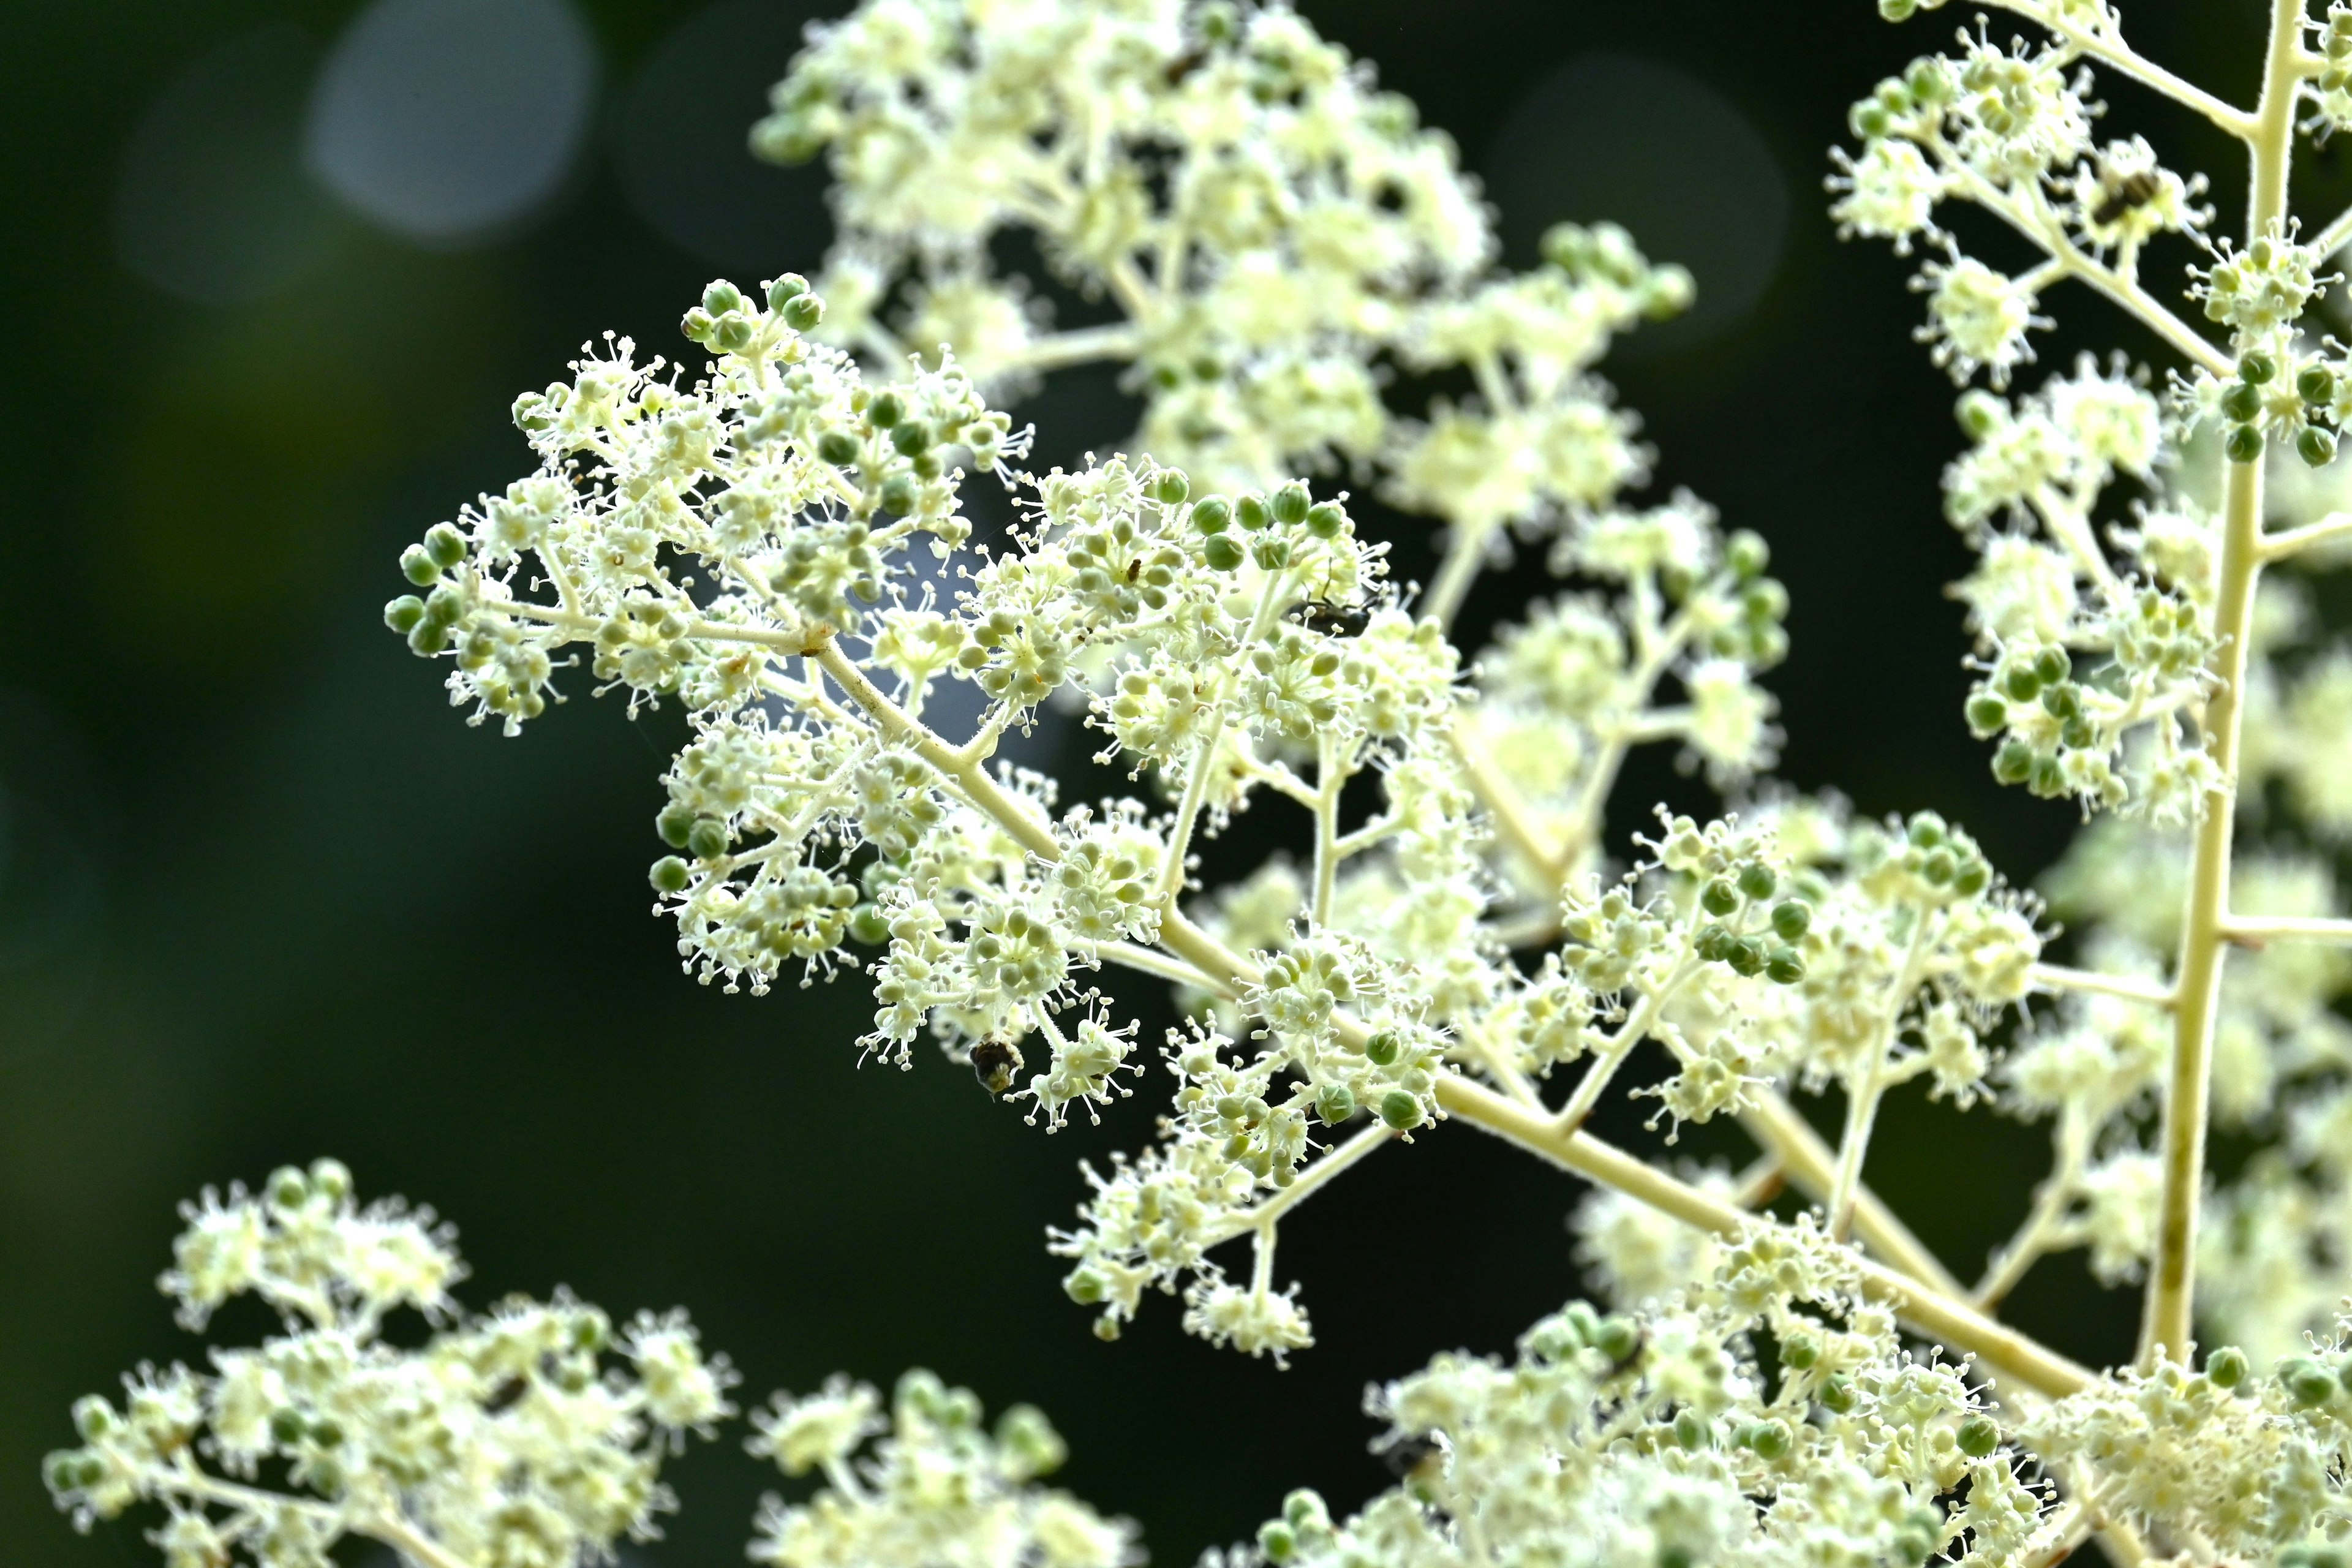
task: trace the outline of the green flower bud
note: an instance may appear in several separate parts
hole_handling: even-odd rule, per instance
[[[1990,1456],[1999,1446],[2000,1436],[1997,1424],[1988,1416],[1979,1415],[1971,1416],[1961,1423],[1956,1434],[1956,1440],[1962,1453],[1971,1458],[1981,1458]]]
[[[891,446],[902,456],[913,458],[928,450],[934,444],[932,432],[923,421],[907,420],[895,425],[889,434]]]
[[[309,1178],[313,1191],[332,1204],[339,1204],[351,1193],[352,1182],[350,1171],[340,1162],[328,1157],[313,1161],[309,1172]]]
[[[2007,404],[1997,395],[1980,389],[1975,389],[1962,395],[1956,405],[1956,416],[1965,434],[1972,439],[1983,439],[2008,416]]]
[[[701,818],[694,823],[688,834],[686,848],[698,859],[707,860],[716,859],[727,854],[731,839],[725,824],[715,818]]]
[[[821,460],[835,467],[845,467],[854,462],[859,455],[859,444],[854,436],[840,430],[827,430],[817,439],[816,451]]]
[[[1766,960],[1763,946],[1752,938],[1740,938],[1731,944],[1724,959],[1735,972],[1744,977],[1753,977],[1763,971]]]
[[[2269,383],[2277,374],[2277,363],[2266,351],[2255,350],[2246,353],[2239,360],[2238,370],[2241,380],[2244,383],[2258,386]]]
[[[289,1447],[301,1441],[306,1426],[299,1413],[290,1408],[280,1408],[271,1415],[269,1427],[272,1437],[280,1447]]]
[[[1297,1544],[1294,1532],[1286,1522],[1270,1520],[1261,1526],[1256,1538],[1260,1551],[1269,1562],[1276,1563],[1286,1563],[1295,1555]]]
[[[1278,571],[1287,566],[1291,558],[1290,540],[1282,537],[1270,535],[1258,538],[1251,546],[1251,556],[1261,568],[1269,571]]]
[[[1766,542],[1752,531],[1741,530],[1731,534],[1726,542],[1725,564],[1733,575],[1741,582],[1750,581],[1760,575],[1769,564],[1769,550]]]
[[[1788,899],[1774,906],[1770,918],[1771,929],[1785,942],[1795,942],[1809,931],[1812,915],[1811,905],[1801,900]]]
[[[2315,425],[2305,425],[2296,432],[2294,443],[2296,453],[2307,466],[2314,468],[2325,467],[2335,459],[2338,441],[2333,432]]]
[[[1354,1114],[1357,1108],[1353,1093],[1346,1085],[1334,1083],[1324,1086],[1317,1095],[1317,1114],[1326,1125],[1337,1125],[1346,1121]]]
[[[1167,468],[1157,474],[1151,487],[1152,498],[1164,506],[1181,505],[1190,494],[1188,477],[1181,470]]]
[[[2261,458],[2264,444],[2262,431],[2252,425],[2239,423],[2229,431],[2224,442],[2224,453],[2231,462],[2240,464],[2252,463]]]
[[[2296,390],[2298,396],[2305,404],[2316,406],[2330,405],[2335,395],[2336,379],[2334,372],[2326,365],[2315,363],[2305,367],[2296,377]]]
[[[1203,555],[1208,565],[1220,572],[1231,572],[1239,567],[1244,559],[1244,546],[1233,536],[1221,532],[1210,535],[1204,543]]]
[[[77,1398],[71,1408],[71,1417],[76,1430],[85,1442],[100,1441],[113,1434],[118,1428],[119,1419],[110,1404],[103,1397],[92,1394]]]
[[[2071,658],[2063,647],[2053,645],[2045,647],[2036,654],[2033,663],[2034,672],[2045,685],[2055,685],[2067,679],[2072,672]]]
[[[888,429],[898,425],[906,416],[905,403],[896,391],[885,390],[876,395],[868,403],[866,413],[868,423],[877,430]]]
[[[2243,1351],[2234,1346],[2223,1346],[2213,1351],[2207,1358],[2205,1374],[2216,1386],[2225,1390],[2233,1390],[2242,1383],[2251,1370],[2250,1361]]]
[[[1233,521],[1234,509],[1229,501],[1222,496],[1211,495],[1194,503],[1191,512],[1192,525],[1205,535],[1222,533]]]
[[[731,312],[714,321],[709,338],[710,344],[724,353],[738,353],[750,347],[756,336],[757,329],[750,320],[739,312]]]
[[[912,513],[919,503],[919,489],[917,481],[911,474],[899,473],[891,475],[881,486],[877,498],[882,507],[890,512],[902,517]]]
[[[2041,691],[2042,680],[2028,664],[2011,668],[2000,679],[2001,689],[2013,700],[2021,702],[2032,700]]]
[[[2253,420],[2261,414],[2263,405],[2259,388],[2242,382],[2231,385],[2223,392],[2219,401],[2221,412],[2230,419],[2242,423]]]
[[[788,272],[767,283],[765,289],[766,297],[771,310],[782,310],[788,301],[809,292],[809,285],[805,278],[797,273]]]
[[[1687,1452],[1697,1453],[1712,1446],[1712,1426],[1694,1409],[1685,1406],[1675,1417],[1673,1427],[1676,1444]]]
[[[1265,529],[1271,520],[1264,500],[1254,493],[1241,496],[1235,506],[1235,516],[1243,528],[1254,531]]]
[[[698,306],[686,312],[680,322],[681,334],[690,341],[708,345],[715,325],[711,315]],[[548,422],[541,418],[536,428],[545,428]]]
[[[1740,900],[1738,889],[1731,883],[1719,878],[1709,881],[1701,890],[1700,900],[1703,909],[1709,914],[1720,917],[1729,915],[1738,908]]]
[[[649,872],[650,884],[659,893],[675,895],[685,891],[691,880],[691,870],[687,861],[675,856],[662,858],[654,862]]]
[[[862,945],[875,947],[886,946],[891,938],[890,922],[880,906],[869,901],[858,904],[853,910],[847,927],[851,939]]]
[[[1641,1349],[1641,1333],[1633,1322],[1622,1317],[1612,1317],[1601,1321],[1591,1337],[1591,1343],[1616,1366],[1621,1366],[1632,1360]]]
[[[465,560],[467,553],[467,543],[463,534],[449,523],[435,525],[427,533],[424,542],[425,552],[436,566],[445,569],[453,568]]]
[[[1738,890],[1751,900],[1761,900],[1771,898],[1778,886],[1776,874],[1766,865],[1752,862],[1741,868],[1738,875]]]
[[[1878,0],[1878,11],[1884,20],[1898,24],[1908,20],[1916,14],[1919,0]]]
[[[412,595],[404,595],[388,601],[384,607],[383,616],[386,626],[397,634],[405,636],[425,618],[425,606],[422,600]]]
[[[1710,921],[1699,930],[1695,940],[1694,950],[1702,960],[1707,962],[1724,962],[1727,957],[1734,939],[1726,927],[1717,922]]]
[[[1368,1060],[1378,1066],[1386,1067],[1397,1060],[1402,1049],[1402,1039],[1395,1031],[1383,1029],[1375,1033],[1366,1041],[1364,1054]]]
[[[53,1493],[61,1495],[75,1492],[102,1478],[102,1465],[98,1475],[89,1475],[86,1462],[92,1458],[85,1449],[54,1450],[44,1457],[42,1471],[45,1483]]]
[[[1833,1375],[1824,1381],[1819,1394],[1821,1404],[1832,1413],[1841,1415],[1849,1414],[1858,1405],[1860,1395],[1850,1380],[1842,1375]]]
[[[398,562],[405,577],[418,586],[428,586],[438,580],[440,570],[423,545],[412,544],[402,552]]]
[[[2008,704],[2000,697],[1990,692],[1980,691],[1969,699],[1966,708],[1966,718],[1972,733],[1981,739],[2000,731],[2007,724],[2009,714]]]
[[[309,1184],[303,1172],[292,1166],[283,1166],[271,1173],[266,1190],[271,1205],[279,1209],[289,1210],[300,1208],[309,1197]]]
[[[2012,785],[2025,783],[2031,774],[2036,760],[2034,752],[2029,743],[2020,739],[2011,739],[1997,751],[1992,761],[1992,771],[1998,782]]]
[[[1067,1458],[1067,1447],[1044,1414],[1033,1405],[1023,1404],[1008,1407],[999,1417],[994,1436],[1000,1450],[1013,1458],[1028,1478],[1048,1475],[1060,1468]]]
[[[1785,985],[1797,984],[1804,977],[1805,968],[1801,956],[1793,947],[1782,946],[1771,950],[1765,959],[1764,973],[1773,983]]]
[[[1307,531],[1317,537],[1328,540],[1339,536],[1346,522],[1346,513],[1338,504],[1327,501],[1312,506],[1306,514],[1305,522]]]
[[[656,825],[657,833],[665,843],[675,848],[684,848],[696,818],[695,814],[688,806],[674,803],[658,813]]]
[[[2339,1384],[2325,1366],[2307,1357],[2294,1357],[2283,1362],[2278,1370],[2279,1379],[2290,1395],[2300,1407],[2315,1407],[2329,1402],[2338,1391]]]
[[[824,308],[823,300],[814,293],[803,292],[785,301],[780,312],[787,325],[794,331],[804,333],[814,330],[822,321]]]
[[[1766,1461],[1775,1461],[1786,1456],[1791,1446],[1791,1431],[1784,1422],[1774,1419],[1753,1424],[1742,1435],[1742,1444]]]
[[[740,311],[743,303],[742,295],[733,284],[723,279],[709,283],[703,294],[701,308],[714,319],[730,312]]]
[[[1108,1293],[1107,1281],[1093,1269],[1081,1267],[1066,1277],[1063,1283],[1066,1293],[1074,1303],[1081,1305],[1096,1305],[1104,1300]]]
[[[1297,526],[1305,521],[1310,509],[1310,500],[1307,488],[1294,480],[1278,488],[1271,497],[1270,509],[1275,521],[1286,526]]]
[[[1780,1360],[1783,1365],[1800,1372],[1807,1370],[1818,1363],[1822,1347],[1818,1340],[1810,1334],[1800,1331],[1791,1334],[1780,1346]]]
[[[1416,1097],[1402,1089],[1391,1089],[1382,1096],[1380,1107],[1381,1119],[1388,1127],[1400,1131],[1407,1131],[1421,1124],[1423,1119],[1423,1108]]]

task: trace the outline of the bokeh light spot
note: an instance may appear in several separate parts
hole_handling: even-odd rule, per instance
[[[560,187],[580,152],[593,101],[597,69],[594,44],[565,0],[376,0],[339,38],[319,78],[306,130],[306,161],[321,183],[366,217],[390,231],[428,245],[458,246],[494,236],[544,205]]]

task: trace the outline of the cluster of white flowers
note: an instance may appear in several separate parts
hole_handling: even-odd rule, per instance
[[[73,1407],[81,1447],[49,1455],[44,1473],[54,1496],[82,1525],[148,1501],[164,1510],[151,1537],[172,1568],[223,1568],[237,1557],[260,1568],[322,1568],[344,1536],[373,1537],[422,1567],[562,1568],[607,1555],[617,1540],[647,1538],[673,1500],[657,1478],[664,1456],[733,1413],[725,1392],[735,1380],[723,1358],[706,1358],[683,1314],[643,1314],[618,1333],[604,1311],[559,1292],[551,1302],[509,1296],[487,1314],[463,1312],[448,1292],[465,1275],[447,1226],[394,1202],[358,1206],[344,1167],[322,1159],[306,1171],[281,1169],[257,1196],[236,1187],[188,1206],[173,1268],[160,1282],[193,1331],[232,1299],[250,1294],[278,1312],[284,1331],[254,1346],[212,1350],[209,1372],[142,1366],[118,1403],[90,1394]],[[416,1349],[387,1337],[387,1318],[405,1309],[423,1314],[435,1331]]]
[[[1274,1265],[1285,1215],[1378,1150],[1465,1121],[1603,1185],[1575,1220],[1580,1253],[1623,1316],[1574,1305],[1530,1331],[1516,1363],[1449,1356],[1374,1396],[1401,1484],[1343,1522],[1305,1492],[1230,1563],[1401,1568],[1494,1560],[1685,1568],[1741,1554],[1778,1563],[2050,1564],[2096,1531],[2119,1557],[2331,1564],[2351,1531],[2343,1279],[2352,1250],[2352,936],[2335,872],[2352,824],[2352,664],[2284,569],[2326,571],[2352,538],[2352,487],[2333,464],[2352,367],[2310,318],[2352,213],[2305,238],[2284,205],[2297,135],[2352,122],[2352,8],[2274,0],[2262,101],[2242,111],[2137,55],[2105,0],[2000,0],[2040,41],[1964,33],[1855,105],[1834,211],[1847,230],[1921,247],[1931,358],[1964,384],[1946,510],[1979,558],[1956,592],[1977,645],[1966,717],[2000,780],[2096,814],[2037,898],[2007,886],[1967,832],[1929,812],[1877,822],[1766,784],[1786,598],[1763,545],[1685,495],[1636,505],[1651,459],[1591,371],[1611,334],[1687,291],[1609,227],[1555,229],[1535,273],[1496,274],[1486,216],[1444,142],[1287,9],[1201,0],[871,0],[813,35],[754,141],[777,158],[832,157],[844,237],[820,279],[711,285],[683,327],[710,359],[693,374],[610,339],[514,410],[540,467],[411,548],[387,619],[420,656],[451,656],[453,700],[513,731],[544,710],[563,665],[688,715],[650,877],[690,973],[734,990],[861,969],[877,1006],[864,1048],[905,1066],[922,1036],[1049,1129],[1128,1097],[1156,1054],[1171,1081],[1152,1141],[1089,1172],[1065,1287],[1113,1340],[1151,1291],[1181,1297],[1189,1331],[1276,1361],[1313,1344],[1307,1312]],[[723,1414],[723,1381],[676,1320],[644,1320],[601,1373],[602,1318],[565,1301],[458,1325],[415,1353],[373,1338],[391,1305],[443,1310],[455,1264],[428,1224],[350,1206],[334,1171],[200,1212],[171,1285],[194,1320],[239,1288],[279,1302],[293,1338],[92,1407],[50,1479],[70,1508],[165,1500],[176,1568],[215,1568],[225,1542],[292,1568],[336,1531],[373,1534],[436,1568],[568,1563],[647,1522],[659,1434]],[[779,1564],[1115,1566],[1134,1557],[1132,1531],[1034,1484],[1061,1457],[1044,1418],[1016,1408],[990,1437],[971,1395],[911,1373],[893,1402],[844,1381],[761,1416],[754,1449],[825,1489],[764,1513],[755,1557]],[[1963,1286],[1864,1180],[1880,1107],[1900,1087],[2051,1124],[2053,1163],[2011,1239]],[[1040,475],[993,397],[1086,360],[1129,363],[1148,405],[1131,453]],[[2069,1247],[2105,1282],[2147,1281],[2146,1332],[2134,1370],[2084,1369],[1995,1316],[2030,1268]],[[2145,140],[2099,142],[2094,72],[2177,100],[2252,150],[2250,217],[2232,238]],[[2013,391],[2052,290],[2074,281],[2136,318],[2178,360],[2168,384],[2119,358]],[[1667,742],[1748,804],[1612,847],[1601,830],[1631,748]],[[1541,536],[1561,588],[1466,660],[1446,628],[1508,531]],[[1397,584],[1328,476],[1346,469],[1453,531],[1429,592]],[[997,753],[1049,703],[1087,715],[1107,788],[1081,803]],[[1293,816],[1300,847],[1219,889],[1199,883],[1202,846],[1249,807]],[[999,274],[993,239],[1029,234],[1058,281],[1118,319],[1055,329],[1034,281]],[[1992,214],[2046,258],[2020,274],[1963,253],[1940,215],[1956,201]],[[1152,1053],[1110,987],[1118,972],[1171,984],[1192,1016]],[[1385,369],[1465,369],[1476,401],[1401,415],[1380,392]],[[1664,1144],[1722,1118],[1758,1145],[1739,1173],[1678,1171]],[[1625,1152],[1584,1130],[1606,1095],[1654,1101],[1658,1148]],[[1021,519],[1002,544],[974,542],[966,469],[1002,479]],[[183,1464],[203,1422],[222,1467],[290,1464],[283,1498]],[[2165,245],[2198,254],[2170,305],[2141,276]],[[1796,1101],[1836,1090],[1843,1127],[1825,1142]],[[2231,1347],[2196,1356],[2193,1314]]]
[[[1617,331],[1682,309],[1692,286],[1680,268],[1650,266],[1620,228],[1560,226],[1545,237],[1544,265],[1523,276],[1496,275],[1490,219],[1448,140],[1286,6],[1156,0],[1118,5],[900,0],[817,27],[751,138],[755,152],[783,163],[829,156],[840,236],[819,282],[835,310],[824,330],[891,378],[948,344],[985,384],[1019,387],[1046,370],[1095,360],[1126,363],[1147,408],[1135,444],[1220,490],[1269,486],[1299,470],[1373,464],[1390,502],[1451,525],[1457,561],[1436,595],[1450,609],[1502,528],[1549,528],[1604,507],[1648,462],[1591,369]],[[991,242],[1009,231],[1033,239],[1060,285],[1113,308],[1113,321],[1057,330],[1034,280],[999,274]],[[1417,374],[1462,368],[1475,380],[1475,398],[1400,414],[1384,400],[1383,364]]]
[[[929,1372],[916,1369],[899,1379],[885,1422],[876,1390],[838,1377],[805,1399],[778,1394],[770,1409],[754,1415],[753,1453],[771,1458],[788,1479],[820,1473],[827,1484],[806,1501],[789,1503],[772,1495],[762,1500],[750,1556],[772,1568],[845,1568],[949,1563],[963,1568],[1130,1568],[1143,1561],[1130,1522],[1106,1519],[1069,1494],[1034,1484],[1064,1463],[1066,1447],[1043,1414],[1028,1405],[1009,1407],[988,1432],[979,1399],[967,1389],[947,1387]]]

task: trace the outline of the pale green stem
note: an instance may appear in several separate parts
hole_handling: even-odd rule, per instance
[[[1863,1166],[1874,1131],[1875,1117],[1889,1083],[1886,1075],[1888,1060],[1899,1038],[1900,1020],[1917,981],[1917,970],[1933,915],[1921,909],[1902,966],[1889,988],[1861,1083],[1848,1083],[1847,1116],[1839,1151],[1839,1161],[1826,1204],[1829,1236],[1843,1242],[1852,1228]]]
[[[1573,1131],[1458,1074],[1447,1073],[1438,1079],[1438,1100],[1447,1113],[1493,1132],[1563,1168],[1599,1182],[1692,1226],[1720,1236],[1738,1237],[1767,1222],[1581,1131]],[[1924,1337],[1977,1355],[1983,1365],[2038,1393],[2060,1398],[2092,1385],[2096,1374],[2024,1335],[1891,1268],[1865,1259],[1856,1259],[1864,1295],[1885,1305]]]
[[[2175,1005],[2174,989],[2160,982],[2047,963],[2034,963],[2028,972],[2029,984],[2039,990],[2067,991],[2112,996],[2167,1008]]]
[[[2195,1252],[2204,1177],[2211,1057],[2226,947],[2226,907],[2233,845],[2239,742],[2255,586],[2261,563],[2263,464],[2256,460],[2227,465],[2214,629],[2220,643],[2210,669],[2216,682],[2202,724],[2220,784],[2206,801],[2194,844],[2178,977],[2174,1043],[2158,1142],[2164,1165],[2155,1250],[2147,1284],[2139,1356],[2145,1366],[2165,1358],[2186,1363],[2192,1350]],[[2247,243],[2284,218],[2299,68],[2303,0],[2273,0],[2269,44],[2252,150]]]
[[[2333,945],[2352,945],[2352,921],[2345,919],[2224,915],[2219,931],[2223,940],[2235,945],[2258,946],[2275,942],[2302,942]]]
[[[1649,1035],[1667,999],[1688,977],[1692,968],[1689,960],[1693,937],[1686,928],[1678,952],[1659,984],[1643,996],[1633,1013],[1601,1048],[1556,1119],[1563,1128],[1573,1129],[1588,1119],[1631,1051]]]
[[[1990,0],[1990,4],[2027,18],[2049,29],[2082,55],[2199,113],[2221,130],[2243,141],[2253,138],[2255,118],[2144,58],[2124,43],[2118,34],[2098,35],[2058,15],[2053,6],[2032,0]]]
[[[1489,543],[1501,525],[1498,521],[1474,524],[1456,522],[1449,531],[1447,549],[1435,578],[1417,609],[1423,616],[1435,619],[1441,626],[1450,627],[1473,582],[1486,563]]]
[[[1340,793],[1349,776],[1340,764],[1338,739],[1328,729],[1318,731],[1318,788],[1314,816],[1314,882],[1310,917],[1318,931],[1329,924],[1339,857],[1337,848],[1337,827]]]
[[[1995,1310],[2050,1247],[2075,1189],[2083,1163],[2084,1134],[2084,1120],[2069,1107],[2053,1141],[2057,1145],[2052,1171],[2038,1186],[2028,1219],[2000,1251],[1971,1297],[1975,1305],[1987,1312]]]
[[[1270,1226],[1282,1215],[1373,1152],[1398,1141],[1399,1136],[1376,1120],[1298,1173],[1293,1184],[1247,1210],[1231,1215],[1209,1228],[1202,1245],[1205,1249],[1247,1233]]]
[[[1213,756],[1224,735],[1227,724],[1221,691],[1217,710],[1197,750],[1171,834],[1157,895],[1163,907],[1171,908],[1186,879],[1185,863],[1205,795]],[[1280,610],[1280,600],[1292,574],[1285,568],[1270,573],[1241,647],[1245,648],[1262,640]]]
[[[2321,544],[2352,534],[2352,513],[2339,513],[2319,522],[2263,535],[2259,542],[2259,557],[2263,563],[2273,563]]]

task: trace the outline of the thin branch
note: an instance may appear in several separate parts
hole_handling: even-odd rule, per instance
[[[1189,963],[1150,948],[1120,941],[1105,941],[1093,943],[1095,955],[1101,960],[1210,994],[1232,997],[1230,988]]]
[[[1759,1225],[1772,1225],[1586,1133],[1565,1130],[1458,1073],[1440,1076],[1436,1093],[1446,1111],[1559,1164],[1712,1234],[1738,1237]],[[1977,1355],[1984,1365],[2037,1393],[2060,1398],[2091,1385],[2096,1374],[2020,1332],[1883,1264],[1857,1258],[1864,1293],[1891,1309],[1921,1335]]]
[[[2352,919],[2223,915],[2218,929],[2222,939],[2237,946],[2260,947],[2274,942],[2315,943],[2332,945],[2352,945]]]
[[[2029,985],[2051,992],[2068,991],[2113,996],[2166,1008],[2173,1006],[2176,999],[2170,984],[2145,979],[2047,963],[2034,963],[2028,972]]]
[[[2352,512],[2337,512],[2314,524],[2262,535],[2258,547],[2258,558],[2265,564],[2274,563],[2319,545],[2352,534]]]
[[[2062,38],[2079,54],[2096,60],[2116,72],[2199,113],[2221,130],[2242,141],[2252,141],[2256,128],[2255,118],[2149,60],[2126,46],[2118,35],[2102,36],[2053,14],[2050,8],[2032,0],[1987,0],[1992,5],[2028,18]]]
[[[1399,1135],[1376,1120],[1302,1171],[1290,1185],[1248,1209],[1235,1213],[1211,1228],[1202,1245],[1204,1250],[1243,1235],[1267,1230],[1282,1215],[1376,1150],[1398,1141]]]

